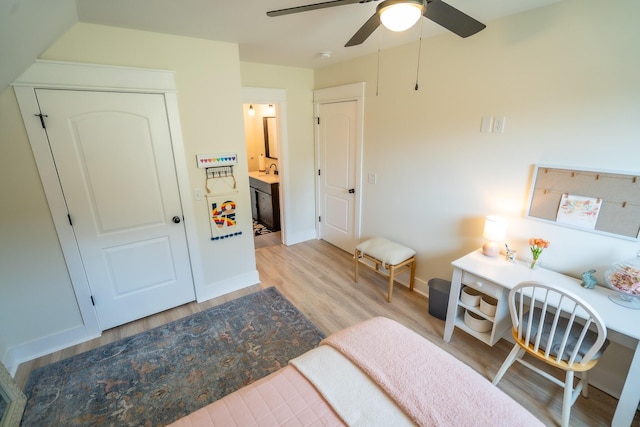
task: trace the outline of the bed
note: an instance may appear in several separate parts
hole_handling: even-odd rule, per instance
[[[320,346],[290,361],[286,367],[176,421],[170,427],[217,426],[342,426],[543,426],[541,422],[520,405],[471,368],[411,330],[392,320],[382,317],[376,317],[333,334],[322,341]]]

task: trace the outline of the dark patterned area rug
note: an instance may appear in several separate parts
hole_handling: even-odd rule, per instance
[[[38,369],[31,373],[25,390],[28,400],[22,422],[22,426],[161,426],[173,421],[285,366],[289,360],[317,346],[324,335],[276,289],[272,287],[237,299],[194,315]]]

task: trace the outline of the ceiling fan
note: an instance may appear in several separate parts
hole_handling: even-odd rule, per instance
[[[384,0],[376,7],[376,13],[367,20],[364,24],[344,46],[347,47],[361,44],[382,24],[387,26],[382,17],[388,10],[400,5],[406,9],[413,9],[416,14],[414,21],[404,29],[409,28],[419,19],[421,15],[464,38],[472,35],[484,29],[485,25],[455,8],[440,0]],[[273,17],[326,8],[356,3],[366,3],[379,0],[333,0],[325,2],[312,4],[266,12],[268,16]]]

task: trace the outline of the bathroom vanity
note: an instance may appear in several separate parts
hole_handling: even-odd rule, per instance
[[[264,225],[272,231],[280,231],[280,225],[279,190],[279,176],[262,172],[253,171],[249,172],[250,192],[253,219]]]

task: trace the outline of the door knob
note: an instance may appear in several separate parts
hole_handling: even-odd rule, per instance
[[[353,189],[349,189],[348,192],[351,194],[355,193],[355,189],[351,188]]]
[[[174,216],[172,219],[173,222],[177,224],[181,222],[181,220],[179,216]]]

